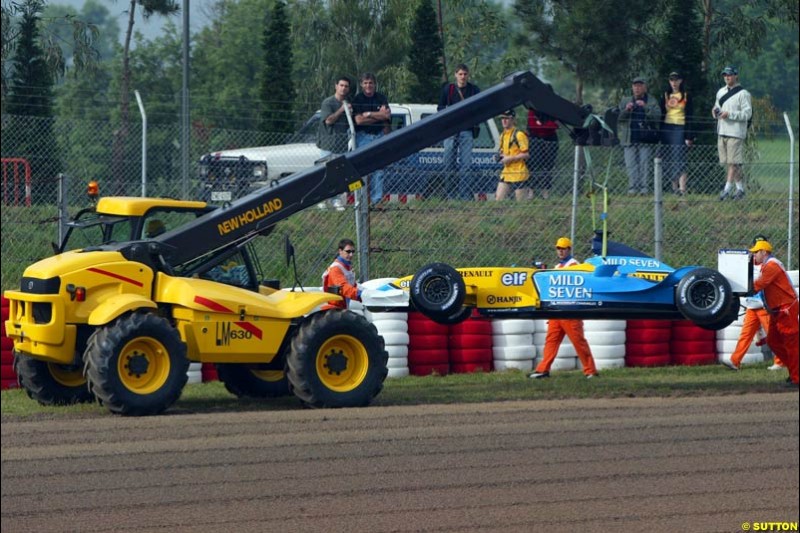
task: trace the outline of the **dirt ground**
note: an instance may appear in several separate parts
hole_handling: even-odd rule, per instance
[[[120,531],[155,532],[302,532],[475,531],[496,532],[567,531],[739,531],[763,528],[765,523],[799,521],[799,404],[796,390],[787,393],[695,398],[630,398],[323,410],[268,411],[206,414],[179,413],[147,418],[112,417],[24,422],[5,419],[2,424],[2,532]]]

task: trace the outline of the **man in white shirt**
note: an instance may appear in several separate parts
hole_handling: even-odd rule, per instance
[[[720,201],[730,198],[738,200],[744,197],[745,193],[742,178],[742,166],[744,162],[744,143],[747,135],[748,123],[752,116],[751,94],[739,85],[738,68],[731,66],[726,66],[721,72],[726,84],[717,93],[712,115],[717,121],[719,163],[727,168],[727,178],[725,186],[720,196]]]

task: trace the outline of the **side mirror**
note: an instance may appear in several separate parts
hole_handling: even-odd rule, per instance
[[[286,265],[289,266],[294,255],[294,249],[287,234],[284,240],[284,249],[286,261]]]

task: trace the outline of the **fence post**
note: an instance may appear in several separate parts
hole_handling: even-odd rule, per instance
[[[67,230],[67,223],[69,219],[68,206],[68,191],[69,179],[68,174],[62,173],[58,173],[58,180],[58,245],[60,247],[64,240]]]
[[[571,219],[570,238],[573,243],[575,243],[575,237],[578,201],[578,186],[580,167],[580,153],[581,147],[577,144],[575,145],[574,160],[573,185],[572,206]]]
[[[655,258],[661,261],[662,257],[663,231],[663,224],[662,220],[663,206],[662,171],[662,160],[659,156],[654,159],[654,229],[655,251]]]
[[[368,204],[369,201],[368,186],[364,186],[355,192],[355,218],[357,238],[356,237],[360,280],[362,282],[370,279],[369,270],[369,238],[370,234]]]
[[[134,92],[142,119],[142,163],[141,192],[142,197],[146,197],[147,169],[147,118],[144,106],[139,91],[135,90]]]
[[[793,212],[794,170],[795,161],[794,160],[794,135],[788,115],[785,111],[783,116],[790,139],[789,178],[788,213],[788,227],[787,264],[787,269],[792,271],[792,246],[793,238],[792,226],[794,221]]]

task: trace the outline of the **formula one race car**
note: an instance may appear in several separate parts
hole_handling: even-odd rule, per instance
[[[456,269],[444,263],[431,263],[418,270],[415,275],[394,280],[368,293],[364,302],[368,309],[378,311],[398,306],[409,305],[439,323],[450,324],[458,323],[470,316],[475,307],[482,316],[497,318],[658,319],[687,319],[708,330],[722,329],[737,319],[739,308],[739,296],[750,293],[752,288],[752,263],[745,250],[723,250],[719,254],[727,274],[714,269],[692,266],[675,269],[654,258],[643,256],[598,256],[587,259],[585,263],[561,269],[548,269],[505,267],[473,267]],[[727,276],[730,269],[735,270],[734,276]]]

